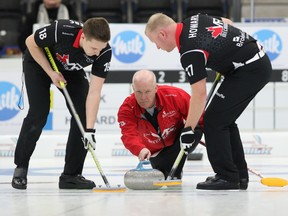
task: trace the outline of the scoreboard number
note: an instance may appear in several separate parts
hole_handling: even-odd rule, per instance
[[[158,72],[159,78],[158,79],[158,83],[164,83],[165,81],[165,72],[164,71],[160,71]]]
[[[184,71],[179,71],[179,77],[178,82],[181,83],[185,82],[186,80],[186,72]]]
[[[288,80],[288,70],[285,70],[283,71],[282,72],[281,80],[284,82],[287,82]]]

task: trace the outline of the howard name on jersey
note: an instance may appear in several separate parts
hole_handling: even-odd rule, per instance
[[[197,14],[183,21],[177,28],[179,44],[178,47],[181,57],[181,64],[186,71],[189,78],[190,83],[194,83],[208,76],[207,75],[206,68],[210,68],[223,74],[227,73],[235,69],[235,63],[239,63],[244,62],[254,56],[259,50],[258,46],[255,39],[241,30],[233,26],[223,22],[221,18],[217,18],[202,14]]]

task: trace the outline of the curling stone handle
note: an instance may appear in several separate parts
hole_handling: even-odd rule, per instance
[[[136,168],[136,170],[145,170],[143,166],[143,165],[147,165],[150,164],[150,161],[146,160],[143,160],[139,162]]]

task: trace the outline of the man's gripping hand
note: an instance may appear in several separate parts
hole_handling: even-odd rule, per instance
[[[82,140],[84,144],[84,148],[87,149],[88,149],[88,145],[90,144],[94,151],[96,147],[95,131],[97,130],[93,129],[86,129],[85,133],[84,134],[84,138],[83,136]]]
[[[194,151],[202,137],[203,132],[199,129],[195,129],[195,134],[191,127],[185,127],[187,128],[183,128],[180,135],[180,147],[184,150],[185,154],[188,154]]]
[[[138,156],[139,160],[142,161],[146,159],[149,160],[151,156],[151,153],[149,149],[145,148],[143,148],[140,152]]]

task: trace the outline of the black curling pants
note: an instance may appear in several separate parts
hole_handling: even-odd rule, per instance
[[[179,135],[175,140],[173,145],[164,148],[158,155],[154,157],[150,157],[150,160],[152,168],[160,170],[164,175],[166,179],[167,178],[178,155],[180,151],[180,146]],[[175,172],[174,177],[181,179],[182,177],[182,172],[187,156],[188,155],[184,154]]]
[[[50,108],[50,86],[52,82],[50,78],[36,62],[32,61],[24,61],[23,66],[25,78],[25,82],[29,104],[29,109],[27,115],[24,120],[22,126],[17,143],[14,160],[15,164],[19,167],[28,168],[30,159],[32,155],[43,128],[45,125]],[[81,139],[82,135],[72,114],[69,106],[66,101],[66,104],[71,114],[72,118],[70,124],[70,128],[67,143],[65,161],[64,174],[72,175],[81,174],[82,172],[87,151],[84,147]],[[62,73],[67,82],[67,89],[76,109],[83,126],[85,127],[86,123],[86,115],[85,104],[89,86],[88,80],[86,79],[84,70],[79,71],[70,72],[64,71]],[[59,91],[63,94],[62,90]]]
[[[266,54],[265,56],[258,60],[242,67],[241,67],[234,71],[225,75],[225,78],[211,102],[204,115],[204,131],[207,150],[208,158],[215,173],[224,179],[234,182],[239,182],[239,178],[248,178],[247,163],[246,164],[242,143],[236,121],[237,119],[256,95],[269,81],[272,71],[271,64]]]

